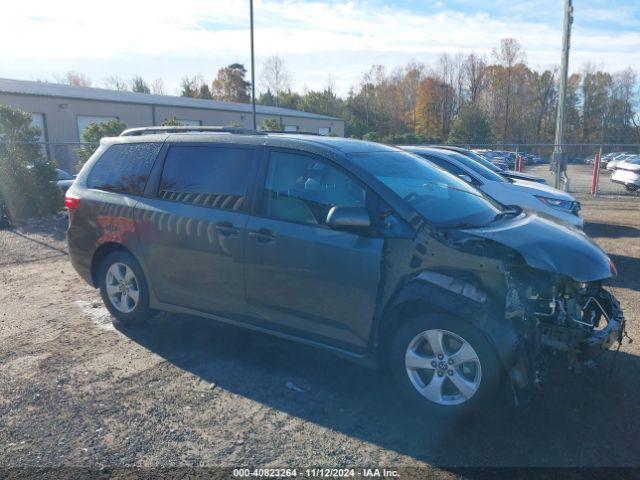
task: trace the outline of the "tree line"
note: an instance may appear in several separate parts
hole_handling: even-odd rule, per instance
[[[331,83],[322,89],[297,92],[291,89],[291,77],[281,57],[269,57],[262,66],[257,103],[344,118],[347,136],[390,142],[440,142],[486,144],[525,144],[554,142],[558,94],[558,72],[557,68],[537,70],[528,65],[525,52],[516,39],[505,37],[489,56],[473,53],[443,54],[431,65],[413,61],[391,70],[382,65],[374,65],[362,75],[360,82],[351,88],[344,98],[337,95]],[[639,87],[637,73],[632,68],[610,73],[590,63],[569,77],[565,121],[565,143],[640,143]],[[250,84],[244,64],[234,63],[218,70],[217,74],[210,83],[201,75],[183,77],[180,84],[180,96],[246,103],[250,102]],[[142,77],[136,76],[128,82],[112,77],[104,83],[108,88],[127,89],[143,93],[163,93],[161,78],[149,84]],[[88,81],[80,74],[71,72],[77,82]],[[266,127],[278,128],[270,122]]]

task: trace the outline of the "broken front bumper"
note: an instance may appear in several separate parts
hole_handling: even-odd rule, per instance
[[[616,342],[620,343],[625,333],[625,320],[623,312],[617,299],[609,292],[602,290],[600,296],[603,304],[602,311],[606,324],[601,328],[595,328],[590,331],[569,327],[547,324],[540,324],[541,343],[546,347],[568,352],[572,363],[581,364],[595,358],[601,354],[603,350],[609,349]]]

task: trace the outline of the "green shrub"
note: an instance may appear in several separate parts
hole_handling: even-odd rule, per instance
[[[30,113],[21,111],[7,106],[0,106],[0,203],[5,205],[12,219],[19,222],[28,218],[42,216],[54,213],[62,207],[62,197],[55,183],[56,178],[55,165],[42,156],[41,145],[37,144],[40,134],[40,129],[31,126],[32,117]]]
[[[83,131],[81,137],[84,144],[77,152],[78,158],[78,164],[77,169],[79,170],[84,163],[88,160],[98,147],[101,139],[105,137],[115,137],[120,135],[127,127],[125,123],[118,119],[113,119],[105,122],[94,123],[89,124]]]

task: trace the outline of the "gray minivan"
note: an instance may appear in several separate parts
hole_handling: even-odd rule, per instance
[[[513,207],[506,208],[458,178],[422,158],[396,148],[364,141],[295,134],[270,134],[239,129],[174,127],[133,129],[116,138],[104,139],[81,171],[64,199],[69,212],[68,242],[71,261],[81,277],[100,290],[105,304],[121,328],[146,320],[157,310],[194,314],[325,348],[370,366],[388,364],[399,389],[423,407],[445,413],[468,412],[493,396],[503,379],[509,381],[518,393],[527,394],[540,377],[545,354],[560,350],[570,365],[578,367],[623,337],[625,320],[616,299],[602,285],[616,271],[609,257],[583,233]]]

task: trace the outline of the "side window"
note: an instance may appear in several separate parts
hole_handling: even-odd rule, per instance
[[[130,143],[126,144],[116,144],[109,147],[95,163],[87,178],[87,184],[89,188],[134,195],[142,195],[150,172],[161,147],[160,143]]]
[[[270,217],[293,222],[314,225],[324,225],[329,211],[333,206],[365,206],[365,188],[343,172],[328,164],[315,158],[301,154],[275,151],[271,153],[266,180],[264,195],[265,214]]]
[[[172,146],[167,155],[161,178],[159,190],[159,198],[227,210],[241,210],[245,202],[247,190],[250,182],[250,172],[256,155],[254,151],[250,149],[198,146]]]

